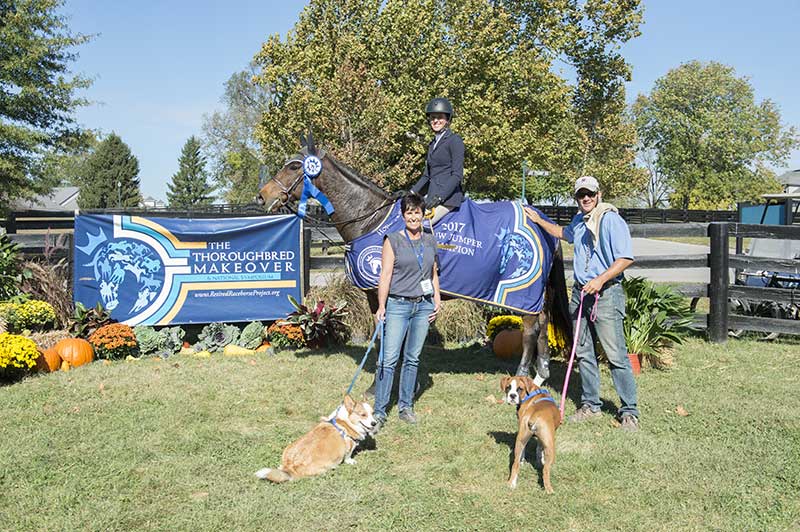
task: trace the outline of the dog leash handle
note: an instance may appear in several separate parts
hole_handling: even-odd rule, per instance
[[[561,422],[564,418],[565,401],[567,394],[569,380],[575,357],[578,342],[580,337],[580,333],[582,318],[582,312],[585,292],[581,291],[579,307],[577,315],[577,325],[574,333],[573,344],[561,396],[560,409],[559,407]],[[595,300],[588,321],[595,322],[597,318],[597,312],[600,296],[599,292],[595,294]]]

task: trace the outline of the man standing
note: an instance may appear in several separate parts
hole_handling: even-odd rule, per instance
[[[621,402],[618,416],[622,430],[638,431],[639,415],[637,404],[637,389],[625,343],[623,324],[625,313],[625,296],[621,284],[623,272],[634,262],[629,228],[614,206],[603,202],[598,181],[593,176],[582,176],[574,183],[575,198],[580,209],[569,225],[564,227],[545,221],[536,210],[527,210],[530,218],[548,233],[574,244],[574,282],[570,308],[575,332],[580,329],[576,353],[579,363],[582,389],[581,406],[576,413],[567,419],[571,422],[580,422],[601,417],[600,375],[594,343],[600,341],[609,360],[612,380]],[[596,322],[588,319],[596,300],[597,304]],[[582,315],[578,316],[582,293],[584,298]]]

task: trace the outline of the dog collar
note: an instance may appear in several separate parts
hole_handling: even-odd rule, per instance
[[[549,391],[545,389],[540,388],[534,390],[529,393],[521,400],[519,404],[520,406],[527,401],[533,397],[537,395],[544,395],[536,400],[532,403],[534,404],[544,401],[549,401],[555,403],[554,399],[551,396]]]
[[[354,441],[358,441],[347,433],[347,432],[336,423],[335,418],[333,418],[329,420],[329,422],[340,434],[345,441],[348,437]]]

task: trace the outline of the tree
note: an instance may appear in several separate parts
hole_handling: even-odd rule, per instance
[[[179,169],[168,185],[167,197],[170,207],[179,208],[188,208],[212,204],[214,187],[209,184],[205,167],[206,159],[201,153],[201,141],[192,135],[184,145],[179,162]]]
[[[261,67],[257,80],[271,91],[256,133],[265,163],[279,167],[297,147],[297,134],[313,126],[315,135],[334,155],[391,189],[405,188],[415,181],[422,169],[430,133],[422,109],[429,98],[446,95],[455,105],[453,128],[463,136],[468,153],[465,163],[466,188],[473,197],[503,198],[520,196],[522,161],[530,167],[548,171],[548,179],[534,181],[528,189],[534,199],[569,194],[571,181],[589,169],[601,178],[605,187],[613,192],[624,189],[614,184],[623,180],[630,191],[635,129],[621,117],[624,111],[623,79],[629,74],[625,62],[612,51],[637,34],[641,15],[639,1],[519,0],[312,0],[284,41],[271,35],[255,59]],[[579,83],[574,87],[556,73],[558,63],[566,60],[576,67]]]
[[[257,192],[262,164],[259,151],[259,145],[255,137],[255,129],[267,104],[270,94],[270,89],[254,83],[253,79],[257,69],[252,63],[248,69],[232,75],[225,85],[225,92],[221,100],[225,107],[223,111],[217,111],[204,117],[203,128],[203,139],[204,151],[209,154],[212,175],[226,201],[232,204],[251,203]]]
[[[138,178],[139,168],[138,160],[131,152],[129,148],[117,134],[112,133],[102,141],[94,152],[86,159],[84,174],[79,181],[80,191],[78,199],[80,209],[137,208],[141,202],[141,197]]]
[[[643,150],[652,150],[656,155],[655,170],[663,176],[670,189],[670,204],[678,208],[731,208],[739,201],[758,200],[759,195],[781,189],[768,165],[780,166],[785,164],[792,149],[799,144],[795,128],[781,126],[779,109],[769,99],[756,104],[752,86],[747,78],[737,77],[733,68],[716,62],[691,61],[671,70],[656,82],[650,95],[640,95],[632,107]]]
[[[0,125],[0,183],[0,205],[8,207],[15,198],[27,199],[48,192],[58,184],[57,176],[47,173],[43,161],[46,155],[67,153],[81,146],[81,130],[75,123],[74,112],[85,100],[76,96],[76,90],[90,86],[90,82],[83,77],[69,74],[69,66],[77,56],[73,49],[87,41],[90,37],[70,32],[64,17],[56,13],[63,5],[63,0],[7,0],[0,3]]]

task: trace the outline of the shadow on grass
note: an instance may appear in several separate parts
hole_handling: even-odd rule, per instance
[[[497,358],[488,347],[477,344],[448,348],[436,345],[425,345],[421,354],[417,380],[418,384],[415,400],[435,385],[431,374],[445,373],[452,374],[469,374],[484,373],[497,375],[498,383],[500,376],[515,374],[519,363],[519,358],[505,360]],[[340,346],[340,347],[317,350],[303,350],[295,353],[298,358],[338,355],[343,354],[351,358],[357,365],[361,363],[366,351],[366,346]],[[567,370],[568,360],[559,358],[550,360],[550,376],[544,385],[559,394],[561,394]],[[573,404],[574,408],[579,408],[581,404],[581,391],[580,378],[576,371],[577,361],[573,365],[566,399]],[[378,343],[369,353],[363,372],[370,375],[373,386],[379,352]],[[393,392],[389,407],[395,405],[402,358],[397,363],[394,375]],[[614,415],[617,411],[617,407],[611,399],[601,398],[602,403],[601,410]],[[366,375],[360,375],[358,379],[366,379]],[[567,414],[572,409],[568,405]]]
[[[497,444],[505,445],[509,448],[508,470],[509,476],[514,460],[514,453],[516,441],[516,433],[512,433],[504,431],[491,431],[486,433],[493,438]],[[520,469],[527,463],[531,468],[537,472],[537,481],[542,490],[544,487],[541,466],[535,458],[529,455],[529,448],[535,449],[537,444],[535,437],[530,440],[523,453],[523,462]]]

